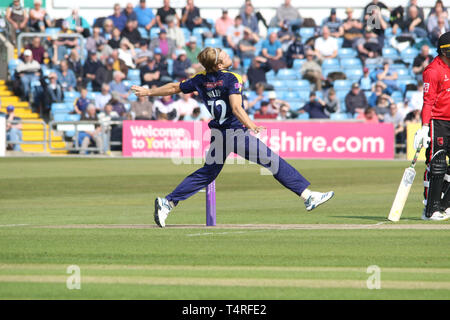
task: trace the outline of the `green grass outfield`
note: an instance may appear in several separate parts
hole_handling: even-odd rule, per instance
[[[311,213],[306,213],[302,201],[270,176],[261,175],[257,165],[226,165],[216,182],[217,194],[217,224],[226,226],[208,228],[197,226],[205,223],[205,193],[199,193],[176,208],[167,221],[168,229],[153,228],[153,203],[155,196],[168,194],[182,179],[200,165],[175,165],[169,160],[123,159],[39,158],[0,158],[0,298],[5,299],[327,299],[450,299],[450,258],[448,254],[450,239],[450,222],[425,222],[420,219],[422,208],[422,162],[417,165],[418,173],[401,221],[395,225],[386,219],[404,169],[409,164],[405,161],[353,161],[297,160],[289,161],[312,182],[312,189],[324,191],[333,189],[336,194],[334,199]],[[381,290],[368,290],[366,284],[367,268],[375,264],[381,269]],[[81,268],[81,290],[66,289],[67,269],[72,264]]]

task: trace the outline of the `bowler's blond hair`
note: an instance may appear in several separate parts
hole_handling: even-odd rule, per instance
[[[207,47],[201,51],[198,55],[197,58],[201,65],[205,68],[206,72],[215,72],[219,69],[217,69],[217,65],[223,61],[219,58],[219,56],[222,50],[218,48]]]

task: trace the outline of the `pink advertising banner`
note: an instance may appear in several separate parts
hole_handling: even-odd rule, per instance
[[[392,124],[370,124],[355,122],[277,122],[259,122],[257,124],[268,128],[258,137],[274,151],[284,158],[312,158],[335,159],[394,159],[394,129]],[[127,157],[178,158],[202,158],[209,146],[210,132],[206,122],[198,122],[142,121],[123,121],[123,155]]]

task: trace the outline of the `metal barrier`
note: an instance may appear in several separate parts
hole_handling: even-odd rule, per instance
[[[79,143],[79,138],[80,132],[84,132],[95,131],[96,127],[101,126],[101,138],[103,141],[103,146],[107,145],[107,150],[101,150],[99,146],[84,148],[83,150],[90,152],[90,151],[102,153],[110,151],[111,146],[121,146],[123,141],[111,141],[111,132],[112,126],[117,125],[122,126],[122,121],[49,121],[49,127],[48,134],[49,148],[52,150],[58,151],[64,150],[77,152],[82,151],[82,149]],[[60,132],[74,132],[72,139],[74,143],[72,147],[58,148],[54,148],[52,145],[52,130]]]
[[[47,128],[46,123],[42,120],[7,120],[6,118],[7,125],[8,123],[17,124],[38,124],[43,126],[43,133],[44,133],[43,137],[44,137],[43,141],[24,141],[20,141],[6,140],[6,144],[14,144],[12,145],[19,144],[28,144],[43,145],[45,150],[43,151],[48,152],[47,143],[47,138],[46,140],[47,134]],[[24,129],[20,129],[23,134]]]
[[[80,40],[80,57],[82,58],[86,58],[84,57],[85,51],[84,49],[85,45],[85,40],[83,36],[79,34],[74,33],[74,34],[58,34],[51,35],[44,33],[39,33],[25,32],[19,34],[17,40],[17,47],[19,55],[20,55],[22,47],[22,39],[25,38],[32,38],[36,37],[45,38],[77,38]]]

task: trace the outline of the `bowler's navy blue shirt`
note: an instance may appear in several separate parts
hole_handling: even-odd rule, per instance
[[[220,70],[219,72],[207,73],[205,71],[198,73],[191,78],[183,81],[180,84],[180,88],[183,93],[190,93],[196,90],[214,119],[209,122],[209,128],[225,129],[232,128],[243,128],[242,123],[237,119],[233,113],[229,98],[230,94],[238,94],[242,95],[243,82],[241,76],[235,73],[225,70]]]

